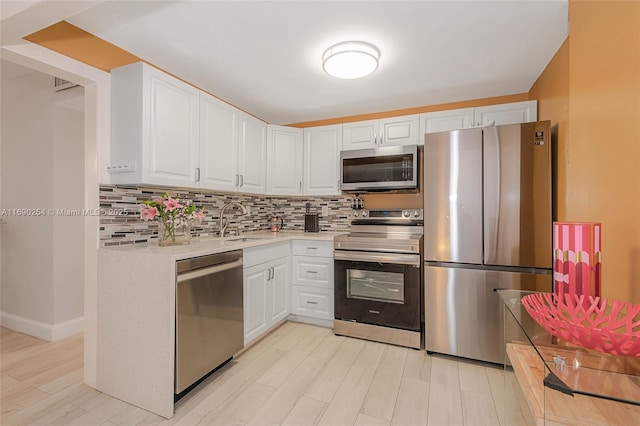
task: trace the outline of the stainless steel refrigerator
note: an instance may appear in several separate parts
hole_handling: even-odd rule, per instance
[[[425,344],[427,351],[498,363],[504,363],[504,354],[502,310],[495,289],[504,288],[551,291],[552,279],[552,171],[549,121],[486,127],[427,134],[425,138],[424,157],[424,237],[425,262],[424,275]]]

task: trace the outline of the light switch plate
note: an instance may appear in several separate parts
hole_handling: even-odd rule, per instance
[[[329,216],[329,207],[327,206],[322,206],[322,216],[327,217],[325,216]]]

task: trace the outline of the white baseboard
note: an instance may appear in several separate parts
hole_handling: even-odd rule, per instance
[[[84,317],[80,317],[55,324],[49,324],[4,312],[0,312],[0,324],[4,327],[48,341],[55,341],[83,331],[84,329]]]
[[[333,320],[322,319],[294,314],[290,314],[287,319],[290,321],[303,323],[320,326],[333,329],[334,324]]]

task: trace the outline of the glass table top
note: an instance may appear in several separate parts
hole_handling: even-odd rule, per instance
[[[513,318],[532,346],[544,364],[549,374],[545,380],[545,385],[569,394],[575,393],[604,398],[633,404],[640,405],[640,357],[633,357],[614,355],[581,347],[563,340],[552,335],[540,326],[529,314],[521,303],[522,297],[536,292],[518,290],[505,289],[497,291],[507,311]]]

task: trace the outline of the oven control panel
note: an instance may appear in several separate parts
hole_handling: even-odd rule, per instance
[[[362,210],[357,210],[352,213],[353,220],[366,221],[387,221],[391,222],[413,220],[423,220],[423,209],[374,209],[368,210],[364,209]]]

